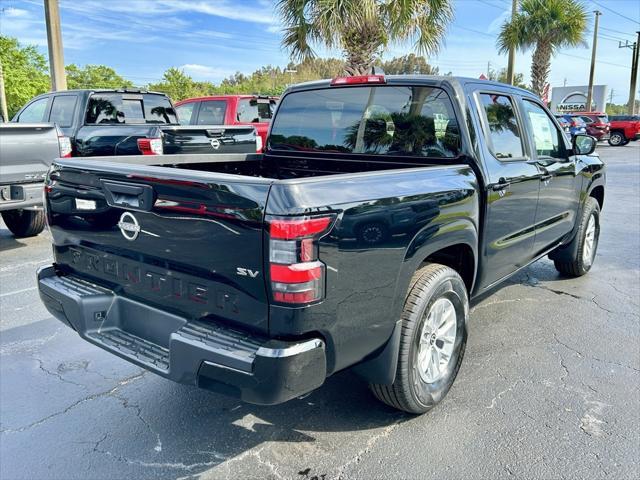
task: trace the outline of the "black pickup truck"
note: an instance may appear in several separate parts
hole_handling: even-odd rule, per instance
[[[579,277],[591,269],[598,242],[605,181],[604,165],[594,153],[595,139],[579,134],[569,143],[553,116],[531,92],[488,81],[442,77],[369,75],[302,84],[288,89],[275,113],[264,155],[245,158],[195,156],[176,163],[167,157],[148,157],[148,165],[129,165],[126,158],[86,163],[71,159],[58,160],[50,169],[46,183],[46,209],[54,246],[55,263],[37,272],[41,299],[53,315],[91,343],[169,379],[237,396],[251,403],[274,404],[305,394],[321,386],[328,376],[351,367],[369,382],[376,397],[394,407],[414,414],[428,411],[446,395],[461,365],[467,339],[469,302],[537,259],[549,254],[560,274]]]
[[[252,153],[262,150],[262,140],[257,134],[253,126],[222,126],[218,125],[180,126],[172,103],[165,94],[136,89],[108,90],[82,89],[47,93],[34,98],[19,111],[11,121],[19,123],[33,123],[46,122],[56,124],[63,134],[71,140],[72,150],[70,156],[77,157],[153,154]]]

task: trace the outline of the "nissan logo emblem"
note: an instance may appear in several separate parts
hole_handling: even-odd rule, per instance
[[[138,222],[134,215],[128,212],[124,212],[121,216],[119,222],[117,224],[122,234],[126,240],[133,241],[137,238],[141,230]]]

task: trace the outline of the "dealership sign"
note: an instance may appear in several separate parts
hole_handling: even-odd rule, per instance
[[[552,88],[551,106],[552,111],[559,113],[566,113],[590,111],[597,111],[604,112],[606,107],[606,98],[608,86],[604,85],[594,85],[592,101],[591,105],[587,107],[587,94],[588,86],[560,87],[556,87]]]

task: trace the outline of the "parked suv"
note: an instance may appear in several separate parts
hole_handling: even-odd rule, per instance
[[[569,125],[569,132],[571,137],[574,137],[576,135],[583,135],[587,133],[586,124],[582,118],[568,114],[558,115],[557,118],[564,118]]]
[[[576,116],[583,120],[586,124],[587,134],[588,134],[594,137],[599,141],[608,140],[610,135],[610,125],[608,117],[605,113],[595,112],[586,112],[584,113],[576,114]]]

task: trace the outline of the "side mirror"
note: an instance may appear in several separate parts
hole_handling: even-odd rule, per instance
[[[572,141],[573,147],[573,151],[575,155],[588,155],[594,152],[597,144],[597,140],[593,137],[589,135],[579,134],[575,135]]]

